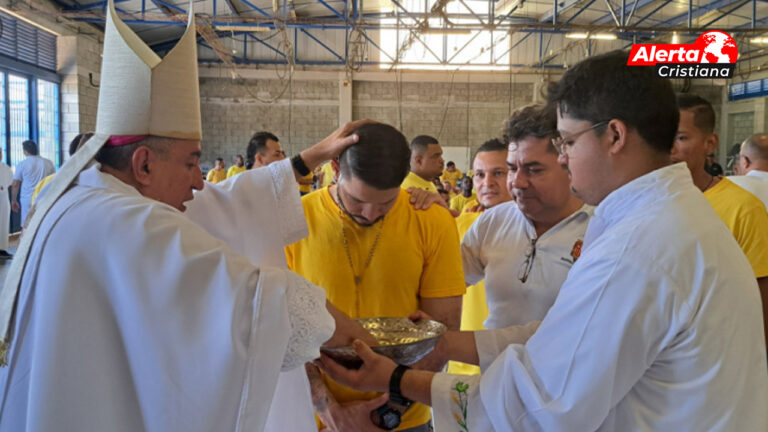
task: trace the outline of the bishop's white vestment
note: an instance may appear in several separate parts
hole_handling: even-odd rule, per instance
[[[318,346],[332,335],[334,322],[326,310],[324,291],[292,273],[275,267],[257,267],[171,206],[141,196],[135,189],[92,166],[79,175],[78,183],[56,203],[41,224],[22,278],[8,367],[0,369],[0,431],[100,430],[121,431],[263,431],[279,372],[298,368],[319,355]],[[258,200],[266,208],[280,208],[277,184],[262,183]],[[275,215],[264,222],[290,239],[295,233]]]

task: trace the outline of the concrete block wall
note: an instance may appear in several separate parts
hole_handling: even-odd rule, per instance
[[[401,129],[408,140],[422,134],[435,136],[444,146],[476,148],[488,139],[499,136],[503,122],[515,108],[531,103],[533,92],[533,84],[525,83],[510,85],[506,83],[438,82],[387,82],[361,81],[354,83],[353,96],[353,118],[369,118],[389,123]]]
[[[265,130],[274,133],[279,139],[284,150],[290,155],[294,154],[312,145],[328,135],[338,127],[338,82],[323,80],[293,81],[291,86],[279,80],[261,80],[251,79],[237,81],[225,78],[204,78],[200,78],[201,111],[203,130],[202,165],[210,165],[218,157],[223,157],[229,167],[237,154],[245,154],[246,146],[253,133]]]
[[[726,150],[731,148],[736,143],[740,143],[747,138],[755,133],[755,112],[743,112],[741,113],[737,113],[729,114],[728,124],[729,130],[728,132],[729,142],[721,142],[721,147],[724,147]]]
[[[217,157],[223,157],[229,166],[237,154],[244,154],[250,136],[256,131],[267,130],[277,135],[287,154],[294,154],[316,143],[338,127],[341,104],[351,104],[352,119],[371,118],[400,128],[409,140],[420,133],[436,136],[444,146],[468,146],[476,148],[489,138],[499,136],[503,122],[513,109],[532,102],[534,83],[479,82],[439,81],[404,82],[367,80],[353,81],[351,100],[345,101],[345,95],[339,95],[339,78],[317,74],[317,78],[294,79],[292,87],[284,90],[286,83],[276,79],[251,79],[235,80],[219,77],[200,77],[201,109],[203,128],[203,164],[207,169]]]

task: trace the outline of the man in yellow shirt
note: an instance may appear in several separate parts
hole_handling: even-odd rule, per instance
[[[206,180],[211,183],[215,184],[220,182],[226,179],[227,173],[225,169],[225,164],[222,158],[217,158],[214,168],[210,170],[207,174]]]
[[[238,154],[236,157],[236,161],[234,165],[230,167],[227,171],[227,178],[231,178],[240,173],[244,172],[246,169],[244,165],[244,160],[243,156]]]
[[[446,165],[446,169],[442,171],[441,181],[447,181],[451,183],[452,187],[457,187],[457,182],[463,175],[461,171],[457,169],[453,161],[449,161]]]
[[[269,165],[270,163],[285,159],[286,155],[279,143],[278,137],[268,131],[261,131],[255,133],[250,140],[246,152],[246,169],[256,168]]]
[[[694,184],[701,190],[712,206],[731,231],[747,257],[753,269],[764,300],[763,308],[765,329],[768,330],[768,315],[765,310],[768,306],[765,301],[768,297],[768,215],[764,204],[756,197],[726,178],[713,176],[705,171],[705,157],[717,147],[719,139],[714,131],[715,114],[711,104],[699,96],[688,94],[680,94],[677,99],[680,115],[680,122],[671,156],[673,162],[685,161],[691,173]]]
[[[457,215],[461,213],[464,209],[467,204],[471,202],[476,201],[477,196],[473,188],[472,178],[468,177],[465,177],[462,182],[461,188],[462,190],[460,194],[452,198],[449,206],[451,210],[457,212]]]
[[[507,176],[509,170],[507,164],[507,145],[496,138],[485,142],[477,151],[473,163],[475,177],[473,182],[476,186],[478,191],[477,199],[480,205],[477,211],[468,211],[463,213],[455,219],[459,234],[462,239],[471,226],[485,210],[512,199],[506,184]],[[489,311],[486,299],[484,281],[480,281],[476,284],[468,287],[463,299],[461,325],[461,330],[471,331],[484,329],[483,323],[488,316]],[[476,366],[462,363],[450,362],[448,372],[458,374],[478,374],[481,370]]]
[[[437,140],[433,137],[425,135],[421,135],[414,138],[410,145],[411,154],[410,165],[410,169],[401,186],[404,190],[413,187],[437,193],[437,189],[433,182],[442,173],[444,161],[442,157],[442,149]]]
[[[340,176],[337,184],[310,194],[302,199],[309,229],[308,237],[286,248],[288,267],[325,289],[330,302],[352,318],[389,316],[404,317],[421,309],[451,328],[459,328],[461,300],[465,290],[458,236],[453,218],[446,209],[434,205],[426,210],[416,210],[409,202],[409,195],[399,187],[408,170],[410,154],[406,140],[401,133],[391,126],[382,124],[367,124],[353,131],[359,138],[358,144],[350,147],[339,156]],[[313,397],[320,420],[331,430],[354,431],[377,430],[370,420],[370,411],[383,403],[378,394],[353,391],[321,376],[313,366],[307,366]],[[403,415],[399,430],[414,431],[429,431],[429,408],[415,403]],[[419,364],[437,371],[443,364]]]

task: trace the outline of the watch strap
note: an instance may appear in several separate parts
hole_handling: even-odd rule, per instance
[[[311,171],[306,165],[304,161],[299,154],[297,154],[291,158],[291,164],[301,176],[307,176]]]
[[[391,401],[407,407],[412,401],[404,397],[401,392],[401,383],[403,376],[406,371],[411,369],[410,367],[403,365],[398,365],[392,373],[389,383],[389,387],[390,399]]]

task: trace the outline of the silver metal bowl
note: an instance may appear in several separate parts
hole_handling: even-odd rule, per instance
[[[398,364],[409,365],[419,361],[433,350],[439,338],[447,330],[444,324],[431,320],[427,320],[415,323],[406,318],[382,317],[380,318],[364,318],[356,320],[377,340],[378,345],[371,347],[373,351],[390,358]],[[362,361],[351,346],[345,347],[322,347],[321,351],[347,368],[356,369],[362,365]]]

